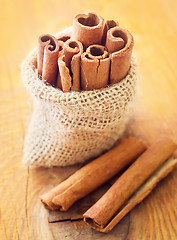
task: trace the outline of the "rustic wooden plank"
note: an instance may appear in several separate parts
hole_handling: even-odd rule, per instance
[[[126,239],[126,235],[128,230],[128,225],[129,219],[128,215],[108,234],[106,234],[98,232],[88,227],[83,221],[79,221],[72,223],[68,221],[69,222],[64,222],[54,223],[50,225],[50,230],[53,234],[53,239],[66,239],[64,238],[71,240],[82,240],[85,238],[84,237],[90,240],[94,239],[95,240],[103,239],[104,240],[122,240]]]

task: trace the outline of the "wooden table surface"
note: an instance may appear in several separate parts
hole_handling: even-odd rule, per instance
[[[166,179],[159,183],[155,190],[140,204],[131,211],[116,227],[111,233],[107,234],[98,233],[88,228],[79,221],[75,222],[63,222],[48,223],[48,211],[44,209],[39,200],[39,195],[76,170],[77,166],[64,169],[60,168],[46,169],[42,168],[36,169],[28,169],[21,164],[23,141],[32,109],[30,98],[21,82],[20,73],[20,64],[30,50],[35,47],[38,36],[43,33],[57,33],[60,29],[70,26],[74,15],[88,11],[95,11],[106,19],[113,19],[118,20],[121,26],[129,29],[135,39],[135,52],[139,66],[139,84],[140,95],[130,125],[130,131],[136,135],[144,138],[148,143],[152,143],[160,134],[166,134],[177,142],[177,34],[177,1],[171,0],[151,0],[147,1],[133,0],[110,0],[90,0],[60,1],[62,0],[42,1],[2,0],[0,6],[0,108],[0,239],[14,240],[31,239],[37,240],[66,239],[94,239],[141,240],[154,239],[163,240],[177,239],[177,169],[172,172]]]

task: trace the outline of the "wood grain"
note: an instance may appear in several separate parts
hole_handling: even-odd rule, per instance
[[[176,62],[177,50],[176,46],[177,38],[177,1],[154,0],[144,1],[137,0],[133,1],[127,0],[123,1],[117,0],[106,1],[106,0],[91,1],[83,0],[67,1],[55,0],[23,1],[1,0],[0,17],[0,91],[0,210],[0,239],[30,239],[34,240],[73,239],[105,239],[138,240],[147,239],[173,240],[177,239],[177,170],[175,170],[164,180],[158,186],[150,195],[119,223],[110,234],[102,234],[88,228],[81,222],[62,222],[48,223],[48,211],[44,209],[39,200],[39,195],[47,190],[74,172],[78,167],[43,169],[28,169],[21,164],[23,140],[32,108],[31,101],[21,82],[19,65],[25,57],[36,45],[38,36],[43,33],[57,33],[60,29],[71,26],[73,15],[91,10],[96,12],[107,19],[118,20],[120,25],[130,30],[135,39],[135,51],[139,65],[139,97],[136,104],[135,113],[131,120],[127,131],[143,138],[149,143],[154,141],[161,134],[168,134],[177,143],[177,73]]]

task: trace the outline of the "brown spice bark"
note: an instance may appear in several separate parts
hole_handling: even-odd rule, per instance
[[[60,58],[59,56],[58,63],[59,69],[59,73],[57,81],[57,86],[64,92],[70,92],[72,84],[72,81],[69,70],[66,66],[64,56],[63,54]]]
[[[118,22],[113,21],[115,20],[106,20],[104,24],[104,27],[102,41],[102,45],[106,46],[105,45],[106,39],[108,30],[114,27],[119,25]]]
[[[66,180],[61,183],[50,191],[42,196],[41,200],[45,207],[52,210],[57,209],[64,211],[71,207],[74,202],[90,193],[115,175],[115,174],[123,169],[133,162],[135,158],[137,158],[146,148],[145,144],[140,140],[134,137],[130,137],[122,140],[119,144],[112,149],[106,153],[83,167],[76,172]]]
[[[117,52],[118,51],[125,47],[125,42],[121,36],[120,37],[120,32],[116,29],[118,28],[114,28],[107,32],[106,42],[105,45],[109,53]]]
[[[104,19],[100,16],[95,13],[89,13],[87,14],[79,14],[74,17],[73,22],[71,38],[74,40],[76,40],[80,41],[83,45],[85,49],[89,46],[93,44],[101,44],[102,39],[103,35],[104,25]]]
[[[55,85],[57,79],[58,71],[58,66],[57,62],[59,53],[59,43],[55,37],[51,35],[47,34],[45,35],[43,35],[38,38],[38,47],[37,62],[38,74],[41,75],[43,80],[45,80],[52,85]]]
[[[61,77],[61,75],[59,69],[59,62],[58,65],[58,74],[56,84],[56,88],[60,88],[58,89],[62,90]],[[58,41],[59,43],[59,57],[58,55],[59,59],[63,54],[63,52],[64,42],[60,40]]]
[[[61,35],[57,37],[58,42],[59,41],[62,41],[63,43],[67,41],[67,40],[71,38],[71,33],[69,32],[68,34],[64,33],[65,34],[59,34]]]
[[[131,61],[131,57],[134,43],[133,37],[129,32],[129,31],[123,28],[117,26],[117,27],[112,28],[108,31],[107,36],[106,42],[106,46],[111,54],[110,56],[111,58],[110,82],[110,84],[113,84],[118,82],[122,80],[127,74],[129,70]]]
[[[64,43],[63,50],[63,56],[59,58],[58,62],[59,66],[59,76],[57,81],[57,85],[58,87],[61,82],[61,88],[63,91],[64,92],[69,92],[70,90],[75,91],[79,91],[80,89],[80,71],[81,73],[80,67],[81,55],[83,52],[83,47],[81,42],[70,39],[69,39]]]
[[[82,90],[90,90],[99,89],[104,87],[109,84],[108,83],[109,77],[110,63],[110,59],[108,53],[105,48],[104,46],[98,45],[94,44],[96,45],[92,45],[87,48],[86,52],[81,55],[81,84]]]
[[[167,138],[162,138],[150,147],[124,172],[107,192],[84,214],[85,220],[93,227],[101,231],[111,220],[116,215],[118,211],[121,207],[138,189],[166,160],[170,157],[177,147],[177,146],[171,139]]]

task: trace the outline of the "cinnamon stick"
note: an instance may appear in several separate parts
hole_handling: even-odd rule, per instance
[[[61,85],[63,92],[67,92],[71,90],[74,91],[79,91],[80,89],[80,63],[81,55],[83,52],[83,47],[81,42],[70,39],[64,43],[63,52],[64,56],[60,57],[58,61],[60,74],[60,80],[59,77],[57,82],[61,80]],[[60,83],[57,83],[57,87],[59,84]]]
[[[63,53],[64,43],[63,41],[58,41],[59,45],[59,53],[58,57],[62,56]]]
[[[59,68],[59,62],[58,64],[58,74],[56,84],[56,88],[58,88],[62,90],[61,77],[60,71]],[[59,52],[58,56],[59,58],[63,55],[63,51],[64,43],[62,40],[57,41],[59,42]]]
[[[61,211],[65,211],[72,206],[73,203],[79,199],[82,198],[97,188],[111,178],[118,172],[126,167],[146,149],[145,145],[142,141],[138,139],[133,137],[128,137],[130,138],[123,139],[119,144],[109,151],[93,161],[83,167],[76,172],[66,180],[61,183],[50,191],[42,196],[41,200],[45,207],[52,210],[56,209],[60,209]]]
[[[58,65],[57,63],[59,51],[59,44],[57,40],[54,36],[47,34],[45,35],[41,35],[38,39],[38,47],[37,62],[38,74],[41,75],[43,80],[45,80],[52,85],[54,85],[56,81],[58,72]]]
[[[82,90],[88,90],[99,89],[108,85],[109,74],[110,64],[110,59],[108,53],[105,48],[104,46],[98,45],[94,44],[96,45],[92,45],[87,48],[86,52],[81,55],[81,84]]]
[[[59,56],[60,58],[63,54],[63,50],[64,44],[69,38],[70,40],[71,34],[71,29],[69,29],[71,28],[67,29],[67,33],[65,30],[63,33],[61,33],[57,36],[56,37],[58,41],[60,46],[59,52]],[[60,71],[58,71],[58,75],[56,84],[56,88],[58,88],[62,90],[61,77]],[[58,68],[59,70],[59,65]]]
[[[86,14],[79,14],[74,17],[73,21],[71,38],[74,40],[76,40],[80,41],[83,45],[85,49],[89,46],[93,44],[101,44],[103,34],[104,26],[104,19],[100,16],[95,13],[90,13]]]
[[[133,38],[129,31],[123,28],[117,26],[112,28],[107,32],[106,45],[105,45],[107,48],[109,53],[111,53],[110,58],[111,56],[111,62],[110,79],[110,83],[113,84],[118,82],[124,78],[127,74],[130,67],[131,58],[134,42]]]
[[[118,213],[112,220],[104,229],[100,229],[101,231],[106,233],[112,230],[115,225],[130,211],[139,203],[145,199],[156,186],[158,183],[160,181],[168,175],[177,165],[177,159],[171,157],[153,174],[152,175],[132,196],[131,198],[127,200]]]
[[[106,23],[108,30],[119,25],[118,22],[117,22],[113,20],[106,20]]]
[[[102,45],[105,45],[106,38],[108,30],[114,27],[119,25],[117,21],[116,23],[114,20],[106,20],[104,26],[103,34],[102,41]]]
[[[59,72],[57,81],[57,85],[56,86],[62,90],[64,92],[70,92],[72,84],[72,78],[71,78],[69,69],[67,68],[65,63],[65,59],[64,55],[63,55],[59,57],[58,60]]]
[[[60,34],[61,35],[57,37],[58,42],[59,41],[62,41],[63,43],[67,41],[67,40],[71,38],[71,34],[69,31],[68,33]]]
[[[58,71],[58,75],[56,84],[56,88],[60,89],[61,91],[62,89],[61,76],[60,71]],[[58,61],[58,70],[59,68],[59,59]]]
[[[128,169],[124,172],[107,192],[84,214],[85,221],[92,227],[100,231],[109,231],[116,224],[120,217],[119,212],[124,203],[132,196],[159,167],[163,165],[172,154],[177,147],[177,145],[170,139],[164,137],[148,148]],[[129,210],[146,196],[152,189],[160,179],[166,175],[170,171],[171,167],[171,162],[170,164],[166,164],[167,168],[158,174],[153,176],[159,176],[155,179],[152,179],[151,184],[144,187],[140,194],[132,204],[129,200],[129,205],[127,205],[128,210]],[[125,208],[121,214],[125,215],[127,211]],[[176,160],[174,164],[176,166]],[[116,220],[113,220],[115,216]]]
[[[121,35],[118,29],[119,28],[114,28],[107,32],[106,42],[105,45],[108,50],[109,53],[111,53],[121,50],[123,47],[124,49],[125,43],[124,39],[119,35]]]
[[[64,43],[71,38],[71,31],[69,28],[67,33],[65,30],[65,32],[56,37],[59,43],[60,47],[59,52],[59,56],[62,56],[63,52]]]

